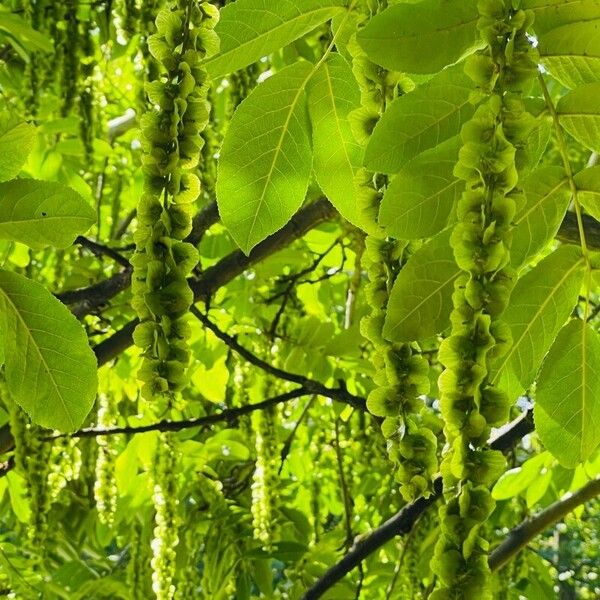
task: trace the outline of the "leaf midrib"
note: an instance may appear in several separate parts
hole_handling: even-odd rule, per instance
[[[533,211],[538,207],[546,200],[566,183],[568,183],[568,179],[565,177],[555,186],[547,193],[540,197],[538,201],[533,204],[524,214],[515,220],[514,225],[516,227],[526,219],[532,211]]]
[[[410,316],[423,306],[425,303],[442,289],[450,284],[454,280],[462,273],[458,272],[452,276],[441,284],[430,293],[427,297],[422,300],[409,312],[404,316],[402,320],[397,323],[388,331],[388,335],[391,335],[393,331],[400,327],[402,323],[406,322]]]
[[[265,33],[242,44],[234,47],[224,53],[217,53],[204,62],[205,67],[210,71],[209,65],[218,61],[225,60],[227,56],[240,50],[246,47],[254,44],[265,38],[267,38],[275,34],[280,30],[301,19],[323,11],[325,12],[333,10],[345,10],[345,6],[333,6],[329,7],[318,7],[310,11],[304,12],[289,20],[284,21],[281,24]]]

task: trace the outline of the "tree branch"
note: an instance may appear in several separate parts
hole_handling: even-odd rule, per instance
[[[278,378],[298,384],[312,394],[316,394],[342,402],[362,411],[366,411],[366,400],[352,394],[344,388],[330,388],[315,380],[280,369],[264,361],[238,343],[236,339],[222,331],[194,305],[190,310],[192,314],[198,318],[206,328],[211,331],[230,348],[251,364]]]
[[[492,570],[496,570],[502,567],[527,545],[530,541],[556,522],[560,521],[571,511],[600,494],[600,477],[589,482],[570,496],[554,503],[539,513],[512,529],[504,540],[494,549],[489,558],[489,565]]]
[[[207,301],[215,292],[251,266],[290,244],[321,223],[329,219],[336,214],[332,205],[326,199],[321,199],[303,208],[289,221],[287,225],[255,247],[248,256],[237,250],[231,253],[222,259],[215,265],[209,268],[196,279],[189,281],[194,293],[195,301]],[[138,320],[133,320],[109,338],[103,341],[94,348],[100,366],[115,358],[133,343],[132,334]]]
[[[74,315],[80,318],[93,312],[104,305],[110,300],[130,286],[132,270],[126,259],[116,253],[120,258],[119,263],[125,267],[123,271],[114,275],[109,278],[87,287],[55,294],[58,299],[69,306]],[[211,202],[199,211],[194,218],[192,230],[186,241],[195,245],[199,243],[206,231],[219,220],[216,202]],[[104,246],[83,238],[77,240],[91,250],[108,254],[107,250],[114,252]],[[116,256],[112,257],[117,260]]]
[[[76,438],[85,438],[107,436],[121,434],[136,434],[154,431],[163,432],[174,432],[196,427],[209,425],[221,422],[232,422],[242,416],[258,410],[263,410],[294,399],[311,394],[309,390],[301,387],[257,403],[251,404],[240,407],[226,409],[218,413],[191,419],[175,421],[165,420],[142,426],[130,426],[106,428],[87,428],[68,434],[59,434],[42,438],[47,441],[65,437]]]
[[[337,563],[330,568],[303,596],[303,600],[315,600],[319,598],[329,589],[360,564],[363,560],[397,535],[406,535],[412,528],[420,516],[442,496],[442,478],[438,477],[434,482],[434,492],[427,498],[420,498],[404,507],[396,514],[370,533],[358,540],[347,554]],[[531,411],[527,411],[500,435],[490,439],[490,446],[494,449],[505,451],[510,448],[527,433],[533,432],[534,426]]]

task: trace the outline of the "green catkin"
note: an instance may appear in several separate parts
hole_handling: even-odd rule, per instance
[[[174,579],[176,568],[176,547],[179,541],[178,532],[179,523],[178,508],[178,487],[177,483],[178,461],[172,434],[168,433],[161,433],[158,440],[153,477],[153,502],[155,509],[155,519],[154,536],[151,543],[152,553],[151,565],[152,569],[152,588],[157,600],[173,600],[175,593]]]
[[[79,476],[82,464],[81,451],[78,445],[78,440],[67,437],[62,437],[53,441],[50,455],[48,479],[49,496],[51,502],[55,501],[61,492],[69,482],[76,480]]]
[[[66,18],[68,7],[66,2],[52,2],[49,7],[49,30],[53,43],[54,48],[50,59],[49,68],[45,78],[44,85],[49,88],[55,83],[59,83],[62,86],[57,90],[61,98],[63,96],[62,84],[64,80],[62,72],[67,43],[66,32]],[[55,81],[60,74],[60,82]]]
[[[127,583],[131,596],[131,600],[147,600],[151,592],[150,588],[152,574],[150,569],[151,553],[151,548],[145,528],[136,520],[132,526],[132,530],[129,547],[129,560],[127,568]]]
[[[252,419],[255,435],[256,460],[252,486],[252,520],[254,532],[254,537],[262,543],[264,548],[269,548],[274,540],[275,519],[274,515],[278,481],[277,480],[277,471],[278,449],[275,416],[275,410],[272,408],[253,412]]]
[[[116,460],[119,454],[117,446],[117,436],[97,436],[96,441],[98,448],[95,471],[97,476],[94,485],[94,495],[99,521],[107,525],[113,525],[116,508],[118,493],[114,476]],[[97,424],[99,428],[106,429],[116,426],[119,412],[117,404],[105,394],[99,394],[98,401]]]
[[[94,128],[95,121],[94,108],[94,76],[96,67],[95,50],[95,45],[92,33],[93,22],[91,12],[88,7],[85,13],[85,18],[80,19],[80,29],[81,51],[82,58],[81,63],[81,89],[79,93],[79,103],[78,103],[80,122],[80,136],[84,147],[85,157],[87,164],[91,164],[93,157],[93,144],[95,135]]]
[[[61,115],[64,117],[68,116],[72,111],[79,93],[78,86],[80,78],[80,39],[79,16],[79,0],[69,0],[65,13],[65,36],[62,56],[63,60],[62,65],[62,74],[61,89],[63,96],[63,103],[61,109]]]
[[[198,163],[202,142],[200,135],[208,120],[209,108],[206,98],[209,84],[207,72],[201,64],[204,58],[217,51],[218,41],[213,30],[219,14],[209,3],[178,0],[159,12],[156,20],[157,32],[148,39],[150,52],[161,66],[161,76],[145,86],[152,109],[142,117],[144,189],[137,211],[138,227],[135,233],[136,252],[132,260],[134,275],[132,285],[133,305],[141,321],[134,334],[134,341],[143,351],[143,363],[138,376],[143,382],[142,394],[148,399],[165,396],[170,398],[184,387],[189,356],[187,343],[190,333],[187,315],[194,296],[186,279],[198,261],[198,253],[192,245],[182,241],[191,231],[193,206],[200,193],[200,181],[193,171]]]
[[[131,40],[137,31],[138,22],[140,17],[140,9],[138,6],[137,0],[120,0],[118,13],[120,20],[120,26],[127,40]]]
[[[179,572],[177,589],[175,596],[175,600],[187,600],[191,598],[197,598],[202,584],[199,566],[201,555],[201,547],[198,542],[199,536],[198,532],[193,523],[189,523],[185,530],[186,563],[184,568]]]
[[[428,362],[414,352],[411,344],[393,344],[384,339],[382,334],[389,293],[407,249],[407,243],[383,239],[377,223],[377,213],[386,181],[361,168],[355,177],[359,193],[357,198],[364,228],[369,234],[365,241],[365,261],[368,270],[369,282],[365,289],[367,298],[373,312],[361,322],[361,333],[373,343],[376,351],[373,359],[376,372],[374,379],[377,386],[369,396],[367,406],[372,414],[383,417],[382,431],[388,443],[388,452],[396,467],[395,475],[404,499],[409,500],[430,493],[433,477],[437,470],[437,438],[431,427],[436,427],[436,418],[420,397],[429,391]],[[399,73],[385,70],[370,61],[360,47],[353,40],[348,47],[353,57],[353,70],[361,91],[361,107],[351,114],[354,135],[360,143],[366,143],[385,108],[410,82]]]
[[[27,99],[26,105],[32,116],[36,116],[38,112],[41,87],[40,74],[43,79],[43,61],[38,52],[32,52],[26,69],[26,73],[29,81],[29,95]],[[47,0],[32,0],[26,3],[24,7],[25,13],[31,23],[31,27],[37,31],[41,30],[45,20],[45,13]]]
[[[512,222],[521,194],[518,188],[518,170],[523,167],[524,145],[536,122],[523,107],[522,94],[536,74],[536,52],[525,34],[533,19],[532,13],[514,8],[517,3],[500,0],[481,0],[478,5],[480,14],[478,25],[485,48],[467,59],[464,69],[478,87],[480,103],[472,120],[463,126],[461,136],[463,144],[454,175],[466,181],[466,189],[458,204],[457,220],[451,239],[455,260],[464,273],[457,280],[454,290],[451,334],[440,346],[439,358],[445,369],[439,380],[440,400],[448,446],[442,465],[445,491],[449,499],[440,511],[441,533],[431,566],[438,577],[439,585],[431,600],[467,598],[487,599],[492,597],[489,584],[488,543],[479,532],[495,506],[489,488],[504,469],[504,457],[486,446],[491,427],[506,423],[511,405],[508,396],[488,380],[490,361],[505,352],[510,343],[510,331],[500,317],[509,299],[515,276],[509,265]]]
[[[400,486],[400,492],[406,501],[431,493],[433,479],[438,469],[437,452],[437,438],[432,428],[436,428],[436,418],[421,397],[429,391],[429,366],[426,359],[416,354],[411,344],[390,343],[382,337],[382,330],[390,289],[398,273],[406,247],[405,243],[367,236],[365,260],[368,266],[369,282],[365,289],[372,312],[361,324],[363,334],[373,343],[375,350],[373,361],[376,371],[374,381],[377,386],[368,396],[367,407],[372,414],[383,418],[382,431],[388,443],[388,452],[396,468],[395,476]]]
[[[26,492],[30,509],[30,520],[28,526],[28,540],[34,555],[38,558],[42,557],[48,532],[48,513],[51,502],[50,490],[48,484],[48,479],[51,451],[51,444],[42,441],[43,430],[31,423],[25,413],[8,395],[3,384],[2,395],[8,409],[11,432],[15,440],[15,463],[18,470],[25,475],[26,483]]]

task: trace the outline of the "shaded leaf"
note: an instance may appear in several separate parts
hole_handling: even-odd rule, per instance
[[[600,363],[600,336],[591,326],[580,320],[571,320],[560,332],[553,346],[548,353],[539,375],[536,391],[536,400],[534,412],[536,429],[544,445],[562,465],[572,468],[588,459],[600,443],[600,371],[597,367]]]
[[[410,93],[398,98],[391,103],[375,127],[366,150],[365,159],[365,166],[374,172],[397,173],[410,160],[419,154],[458,134],[462,124],[472,116],[475,107],[468,101],[474,85],[464,73],[460,65],[444,71]]]
[[[53,46],[48,37],[32,28],[26,21],[17,15],[5,12],[0,12],[0,30],[3,30],[10,34],[21,45],[27,50],[31,51],[52,52]]]
[[[447,65],[456,61],[467,51],[475,46],[479,41],[479,33],[476,27],[479,16],[476,0],[465,0],[458,2],[451,0],[424,0],[416,4],[399,4],[391,6],[370,20],[369,24],[359,32],[357,38],[360,44],[372,61],[388,69],[411,73],[435,73]]]
[[[432,236],[445,228],[454,205],[460,196],[465,183],[454,176],[453,171],[458,158],[459,138],[455,137],[421,154],[407,164],[392,180],[383,197],[379,213],[379,223],[389,235],[399,239],[418,239]]]
[[[93,405],[97,388],[97,368],[96,359],[90,347],[83,327],[65,306],[41,285],[15,273],[0,270],[0,324],[6,356],[5,371],[7,387],[17,403],[30,415],[32,421],[44,427],[70,432],[80,427]]]
[[[285,225],[303,203],[308,186],[312,165],[312,152],[310,142],[310,128],[307,116],[305,87],[314,69],[310,63],[300,62],[285,68],[256,88],[239,106],[230,123],[221,151],[216,188],[219,211],[223,222],[240,248],[247,253],[258,243]]]
[[[0,238],[21,242],[33,248],[39,248],[50,245],[60,248],[65,248],[71,245],[76,236],[85,232],[96,222],[96,213],[77,192],[59,183],[26,179],[19,179],[0,183]]]
[[[446,230],[430,240],[412,255],[400,272],[393,286],[389,299],[383,334],[387,340],[403,342],[421,340],[441,332],[449,326],[454,282],[461,272],[456,264],[450,245],[450,230]]]

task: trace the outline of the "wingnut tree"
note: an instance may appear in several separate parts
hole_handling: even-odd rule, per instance
[[[351,598],[370,600],[598,599],[600,492],[600,165],[600,0],[5,0],[0,12],[0,596],[22,599],[213,600]]]

